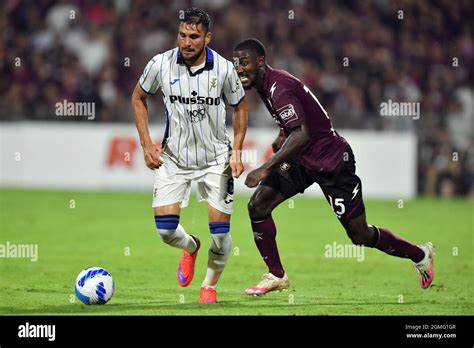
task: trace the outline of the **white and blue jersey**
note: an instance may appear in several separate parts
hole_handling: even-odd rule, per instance
[[[176,48],[155,56],[148,63],[139,81],[141,87],[147,94],[155,94],[159,88],[162,92],[166,116],[166,125],[164,137],[164,151],[179,167],[191,169],[200,169],[219,164],[226,163],[229,159],[230,140],[226,128],[226,113],[224,97],[230,105],[237,106],[244,97],[245,93],[233,64],[206,46],[206,59],[203,67],[195,71],[184,64],[178,46]]]

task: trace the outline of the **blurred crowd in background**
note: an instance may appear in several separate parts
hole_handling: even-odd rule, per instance
[[[96,116],[93,122],[133,122],[130,101],[132,91],[147,62],[156,54],[176,46],[179,11],[192,6],[203,7],[211,16],[212,42],[209,46],[230,60],[235,43],[247,37],[257,37],[267,46],[269,64],[288,71],[302,80],[316,95],[329,114],[336,129],[366,129],[416,132],[419,142],[419,193],[427,195],[468,195],[474,199],[474,139],[473,90],[474,45],[472,28],[474,6],[472,0],[405,1],[375,0],[348,1],[220,0],[182,1],[116,0],[38,1],[4,0],[2,4],[0,54],[0,120],[66,120],[55,115],[55,104],[63,101],[95,103]],[[411,117],[383,117],[380,112],[381,104],[389,100],[401,102],[420,102],[421,116],[416,120]],[[276,127],[253,91],[248,94],[250,112],[249,127]],[[161,98],[157,96],[150,101],[151,122],[165,122]]]

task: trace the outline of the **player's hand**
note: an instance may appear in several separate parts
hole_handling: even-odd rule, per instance
[[[164,163],[161,157],[163,153],[163,151],[160,145],[151,143],[153,144],[144,145],[143,147],[145,162],[147,167],[152,170],[157,169]]]
[[[232,175],[234,178],[238,178],[243,173],[245,169],[243,164],[239,155],[235,154],[235,151],[234,151],[231,157],[230,162],[230,166],[232,171]]]
[[[245,185],[251,188],[255,187],[269,175],[270,171],[270,170],[261,167],[252,171],[248,174],[246,179],[245,181]]]

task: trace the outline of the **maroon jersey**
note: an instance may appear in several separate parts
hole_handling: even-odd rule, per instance
[[[344,138],[335,131],[327,114],[315,96],[300,80],[283,70],[274,69],[267,64],[263,84],[264,90],[259,94],[270,113],[281,128],[288,134],[297,127],[305,124],[310,136],[310,140],[306,145],[297,155],[297,160],[305,167],[313,171],[322,171],[329,172],[334,170],[341,160],[347,144]]]

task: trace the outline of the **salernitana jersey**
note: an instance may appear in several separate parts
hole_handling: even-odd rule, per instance
[[[166,124],[164,134],[163,147],[166,154],[180,167],[192,169],[199,169],[218,164],[224,163],[229,160],[230,142],[225,123],[226,117],[225,99],[231,106],[237,106],[244,97],[245,93],[233,64],[206,46],[206,58],[204,66],[200,69],[193,72],[183,61],[178,47],[165,52],[154,56],[149,62],[139,80],[139,84],[145,93],[155,94],[159,88],[162,92],[165,109]]]
[[[310,140],[300,152],[295,156],[304,167],[316,172],[332,172],[342,160],[347,144],[346,140],[337,133],[333,128],[330,118],[316,97],[300,80],[283,70],[275,69],[267,64],[263,84],[263,90],[259,94],[266,107],[279,126],[288,134],[295,128],[305,124],[310,136]]]

